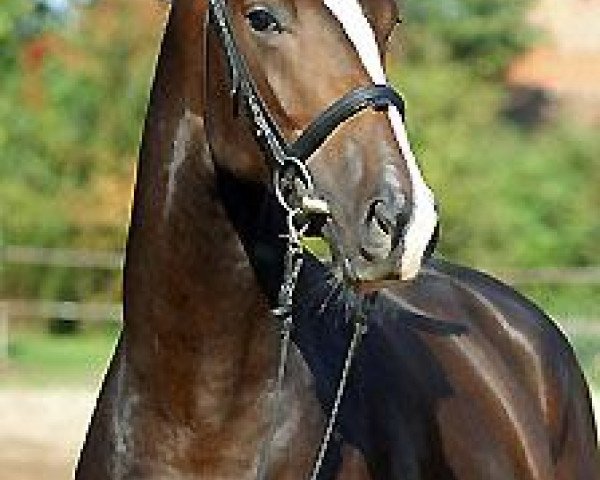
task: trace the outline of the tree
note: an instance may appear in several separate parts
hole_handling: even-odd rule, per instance
[[[118,249],[123,246],[129,211],[129,200],[134,167],[153,66],[165,12],[165,5],[151,0],[107,0],[67,10],[56,9],[57,2],[4,0],[0,15],[0,172],[0,244],[11,244]],[[69,272],[13,272],[6,272],[3,288],[26,295],[42,293],[47,297],[73,298],[86,296],[93,287],[94,279],[72,278]]]

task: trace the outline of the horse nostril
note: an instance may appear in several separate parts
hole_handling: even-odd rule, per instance
[[[393,232],[394,228],[394,218],[393,213],[388,210],[383,202],[377,202],[373,209],[374,218],[378,225],[381,230],[389,235]]]
[[[385,203],[380,199],[376,199],[369,204],[364,220],[364,227],[361,234],[361,243],[359,246],[359,251],[362,257],[369,262],[373,262],[382,260],[388,257],[392,249],[393,227],[393,218],[389,213],[385,207]]]
[[[410,220],[410,210],[407,203],[404,198],[396,196],[392,199],[376,199],[369,206],[365,219],[368,233],[365,239],[369,251],[373,250],[377,251],[377,257],[386,256],[400,244],[402,234]],[[383,251],[385,248],[386,251],[385,256]]]
[[[394,221],[393,214],[386,208],[385,203],[381,200],[377,200],[371,204],[367,218],[367,223],[375,222],[379,228],[383,233],[387,235],[391,235],[394,229]]]

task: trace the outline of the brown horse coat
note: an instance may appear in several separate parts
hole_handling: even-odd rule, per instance
[[[243,239],[223,196],[205,130],[204,1],[177,0],[173,6],[159,61],[141,150],[125,270],[125,325],[94,414],[76,473],[77,480],[114,479],[254,479],[271,409],[270,395],[276,362],[278,333],[269,313],[269,289],[260,281],[249,246],[253,236]],[[321,478],[345,480],[503,479],[536,480],[596,480],[599,476],[597,447],[588,391],[568,343],[545,316],[511,290],[475,272],[432,259],[415,282],[383,285],[369,332],[362,347],[329,460]],[[268,478],[281,480],[307,477],[323,428],[330,387],[336,383],[336,355],[345,345],[343,316],[318,323],[320,305],[314,302],[327,292],[305,284],[298,289],[310,298],[298,301],[296,341],[285,386],[285,413],[277,430]],[[239,196],[237,206],[252,218],[252,197]],[[250,139],[243,137],[239,146],[259,157]],[[332,351],[315,349],[319,340]],[[305,335],[316,330],[321,336]]]

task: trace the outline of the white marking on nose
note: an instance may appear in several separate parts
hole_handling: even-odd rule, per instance
[[[438,220],[433,193],[424,181],[411,147],[402,117],[397,108],[392,106],[388,109],[388,114],[395,137],[406,161],[411,180],[413,192],[413,210],[411,219],[404,238],[404,250],[401,263],[400,272],[402,279],[406,280],[414,278],[419,273],[424,253],[433,234]],[[358,0],[323,0],[325,5],[340,23],[344,31],[354,47],[363,65],[374,83],[379,84],[387,84],[388,80],[382,63],[374,32]]]

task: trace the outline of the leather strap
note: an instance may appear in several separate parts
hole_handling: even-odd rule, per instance
[[[391,106],[395,106],[403,118],[405,113],[405,106],[403,98],[388,85],[370,85],[356,88],[334,103],[309,125],[297,140],[289,147],[291,154],[302,161],[306,161],[326,140],[338,126],[362,111],[369,108],[379,111],[385,110]]]
[[[298,161],[306,162],[331,135],[339,125],[366,109],[384,110],[394,105],[404,117],[404,99],[390,85],[370,85],[356,88],[332,104],[311,123],[295,142],[289,145],[255,86],[244,58],[237,45],[227,5],[221,0],[209,0],[209,23],[215,30],[221,41],[230,70],[231,92],[237,111],[241,106],[250,122],[256,140],[272,168],[280,168]]]

